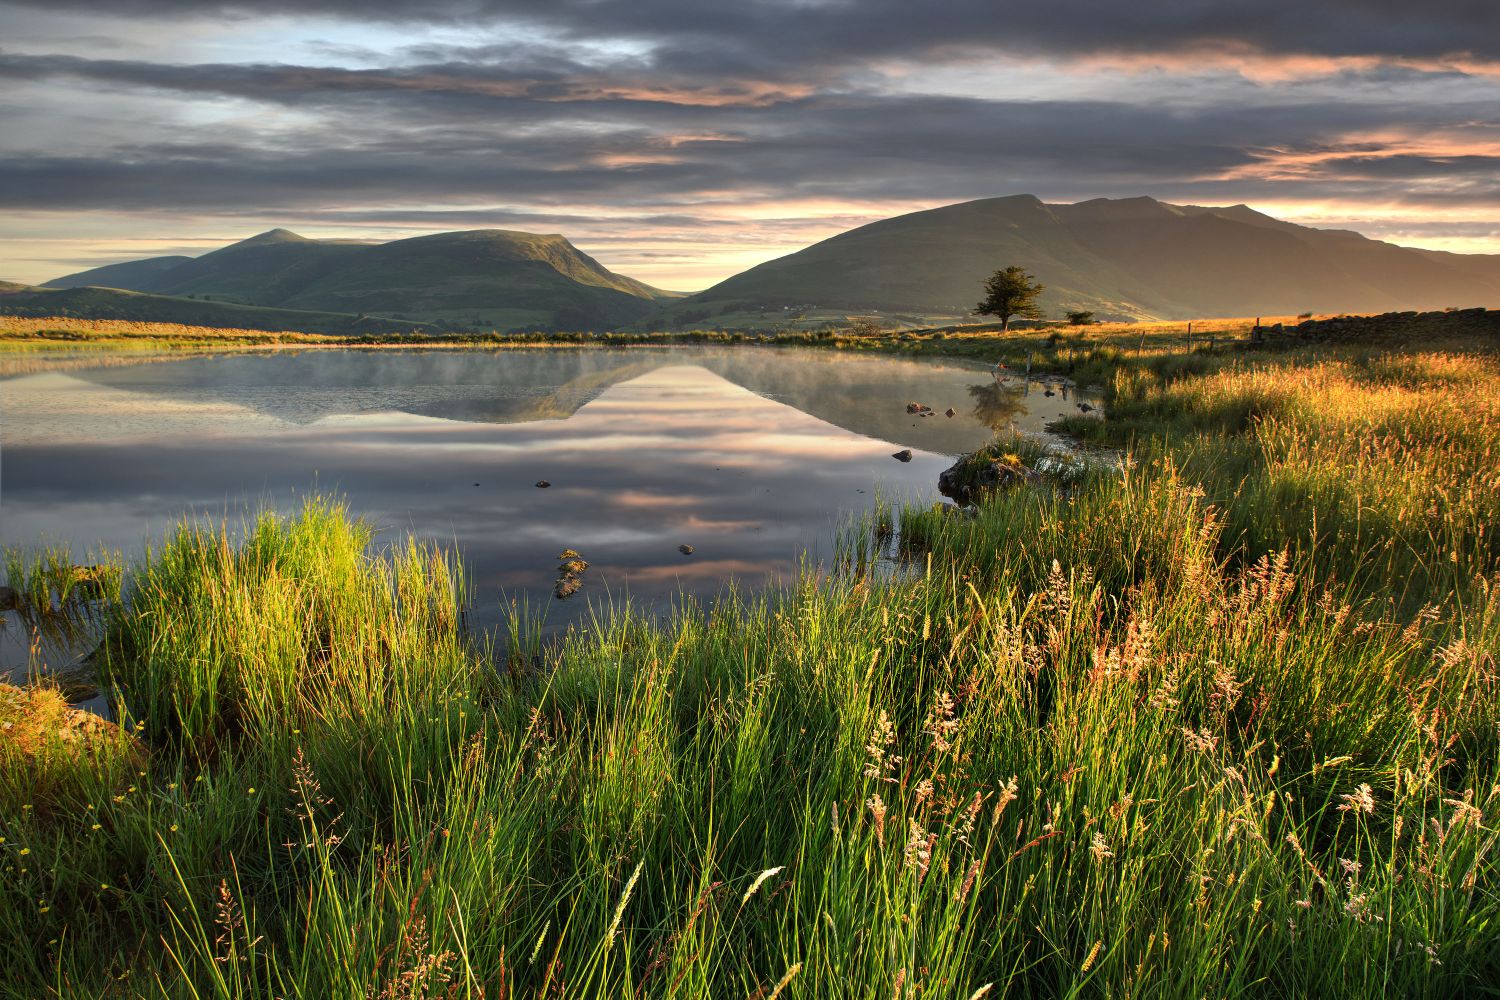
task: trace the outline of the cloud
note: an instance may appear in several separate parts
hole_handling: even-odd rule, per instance
[[[992,0],[943,0],[914,10],[909,0],[747,0],[732,4],[703,3],[699,0],[326,0],[316,6],[318,15],[361,21],[461,25],[473,29],[513,23],[573,40],[625,39],[692,72],[795,66],[809,59],[858,61],[948,50],[1079,55],[1120,54],[1256,53],[1337,57],[1388,57],[1400,60],[1460,58],[1478,61],[1500,59],[1500,32],[1489,0],[1438,0],[1418,5],[1402,0],[1186,0],[1124,4],[1109,0],[1055,0],[1051,3],[997,6]],[[306,15],[309,9],[299,0],[29,0],[18,5],[138,18],[224,17],[250,19],[272,15]]]
[[[1350,219],[1467,203],[1479,219],[1496,217],[1500,31],[1488,2],[1322,2],[1193,0],[1135,5],[1079,0],[998,10],[992,0],[951,0],[916,8],[896,0],[787,0],[705,5],[701,0],[323,3],[313,17],[302,3],[154,0],[10,4],[32,26],[0,54],[0,80],[24,98],[0,110],[0,208],[32,218],[102,212],[205,219],[305,222],[335,236],[494,225],[555,230],[614,251],[605,263],[653,267],[649,279],[691,288],[707,278],[694,254],[724,273],[883,215],[960,200],[1027,191],[1051,200],[1145,194],[1178,201],[1272,203]],[[84,15],[122,29],[112,43],[56,44]],[[181,32],[180,49],[160,45]]]

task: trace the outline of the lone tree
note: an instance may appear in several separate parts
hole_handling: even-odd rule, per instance
[[[1040,316],[1037,300],[1045,286],[1035,281],[1035,277],[1018,266],[1011,266],[997,271],[985,281],[986,296],[974,309],[975,314],[996,316],[1002,321],[1002,330],[1007,331],[1011,317],[1036,318]]]

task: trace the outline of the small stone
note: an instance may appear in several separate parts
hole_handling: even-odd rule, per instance
[[[954,418],[957,414],[957,410],[951,407],[945,411],[945,415],[949,418]]]
[[[904,449],[892,454],[892,457],[901,462],[908,463],[912,461],[913,457],[913,452],[909,449]]]
[[[550,487],[550,482],[546,480],[540,480],[535,483],[535,486],[538,488],[545,489]]]
[[[909,414],[924,414],[932,412],[931,407],[919,402],[908,402],[906,405],[906,412]]]
[[[693,546],[688,544],[682,544],[678,546],[679,553],[680,551],[685,556],[693,554],[695,550]]]

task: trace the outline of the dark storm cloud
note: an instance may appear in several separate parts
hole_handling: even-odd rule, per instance
[[[1088,186],[1103,194],[1136,193],[1162,183],[1213,185],[1217,179],[1236,178],[1240,190],[1264,183],[1255,170],[1301,145],[1326,158],[1321,138],[1331,128],[1353,133],[1398,125],[1422,130],[1482,109],[1318,103],[1182,109],[1099,101],[1007,101],[914,95],[824,94],[770,106],[708,107],[625,99],[568,102],[475,92],[466,73],[457,88],[443,87],[437,67],[356,73],[284,67],[176,66],[70,59],[57,72],[105,83],[143,82],[191,94],[223,95],[319,108],[315,126],[257,142],[229,133],[221,141],[148,143],[115,147],[98,156],[13,155],[0,160],[0,204],[10,208],[200,208],[247,203],[308,210],[359,201],[408,202],[439,191],[448,199],[495,199],[544,205],[595,199],[626,206],[707,197],[706,192],[740,191],[745,197],[908,198],[976,197],[1028,188],[1047,177],[1051,190]],[[1445,172],[1483,175],[1495,162],[1479,155],[1439,160],[1406,152],[1386,158],[1357,148],[1322,165],[1324,180],[1384,181]],[[45,60],[12,56],[0,61],[0,74],[38,71]],[[660,219],[658,225],[679,225],[696,214],[688,210]],[[428,82],[423,88],[392,84],[416,76]]]
[[[936,48],[987,48],[1015,53],[1173,53],[1236,44],[1269,53],[1428,58],[1464,53],[1486,58],[1500,57],[1500,23],[1491,0],[1219,0],[1125,3],[1114,0],[1053,0],[1049,3],[998,3],[994,0],[947,0],[915,6],[908,0],[766,0],[717,3],[696,0],[346,0],[309,4],[294,0],[25,0],[26,6],[145,17],[286,15],[474,25],[523,21],[575,38],[628,37],[653,42],[661,55],[698,72],[712,72],[729,64],[737,68],[799,65],[810,59],[852,60],[899,57]]]

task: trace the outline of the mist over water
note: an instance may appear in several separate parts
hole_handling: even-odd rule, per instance
[[[1076,411],[1077,397],[1056,385],[999,380],[986,368],[956,363],[760,348],[620,350],[321,351],[199,356],[190,359],[30,374],[0,381],[0,541],[9,546],[68,541],[79,555],[100,544],[135,557],[185,515],[236,522],[263,506],[292,510],[310,493],[336,493],[380,528],[380,542],[398,541],[407,533],[458,548],[473,582],[475,625],[494,626],[509,598],[525,601],[556,628],[587,614],[591,604],[623,598],[662,610],[679,591],[709,600],[730,580],[752,587],[796,574],[800,559],[828,560],[839,528],[881,496],[935,502],[937,475],[955,455],[985,443],[998,428],[1041,433],[1046,423]],[[564,603],[551,598],[558,554],[569,547],[590,562],[582,592]],[[2,666],[18,667],[18,629],[9,627]],[[909,416],[909,400],[932,406],[937,416]],[[909,464],[891,457],[909,447]]]

